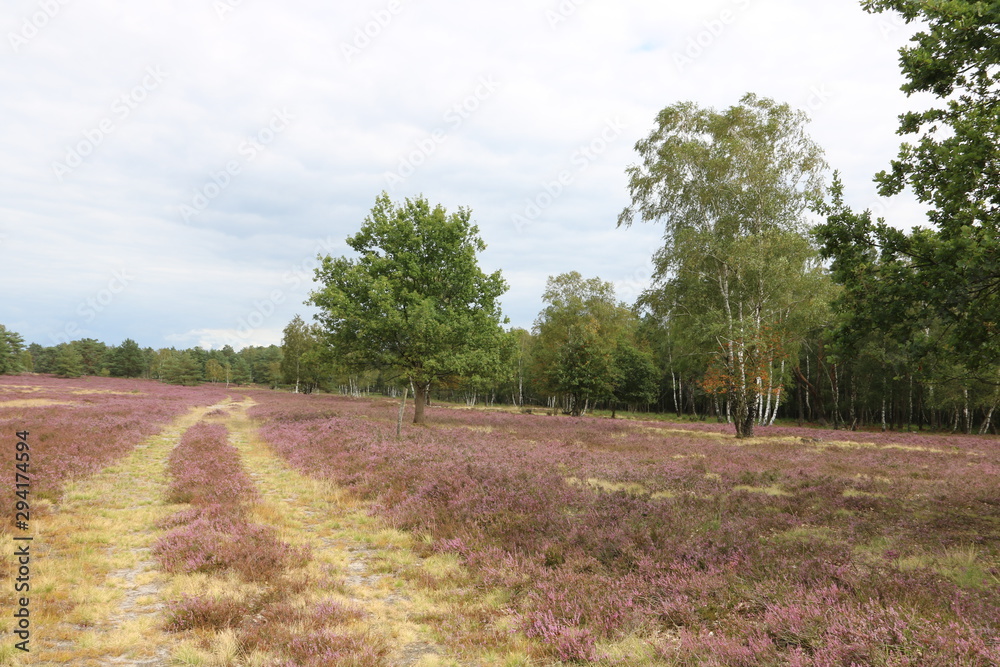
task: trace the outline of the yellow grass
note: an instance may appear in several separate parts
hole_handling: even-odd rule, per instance
[[[160,433],[141,443],[129,457],[89,478],[67,484],[61,499],[47,514],[33,521],[35,536],[33,544],[39,555],[32,579],[33,626],[31,664],[105,665],[117,661],[164,658],[175,639],[161,631],[161,590],[169,577],[158,571],[149,553],[159,534],[158,522],[177,508],[162,504],[166,483],[165,460],[185,428],[196,422],[209,408],[197,408]]]
[[[251,404],[248,398],[227,416],[232,444],[240,450],[244,464],[263,497],[253,508],[252,520],[275,527],[282,539],[294,545],[310,544],[313,559],[303,570],[313,583],[308,591],[294,595],[288,602],[299,605],[332,599],[354,604],[368,612],[357,628],[385,641],[392,649],[388,663],[444,667],[463,664],[474,655],[478,664],[528,664],[521,659],[527,654],[524,639],[513,636],[492,647],[469,645],[442,631],[430,620],[444,618],[503,618],[502,605],[495,596],[471,588],[468,576],[453,555],[418,555],[419,541],[410,534],[395,530],[369,514],[367,505],[328,481],[312,479],[295,471],[256,435],[256,427],[244,412]]]
[[[743,491],[753,493],[762,493],[771,496],[790,496],[794,494],[782,489],[779,485],[761,486],[737,485],[733,487],[733,491]]]
[[[52,399],[17,399],[15,400],[4,400],[0,401],[0,409],[7,408],[23,408],[42,407],[62,405],[76,405],[76,403],[65,401],[60,401]]]

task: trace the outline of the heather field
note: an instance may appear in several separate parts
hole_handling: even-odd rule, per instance
[[[1000,665],[1000,605],[997,537],[1000,533],[1000,449],[995,439],[769,428],[754,439],[738,442],[724,425],[675,426],[664,423],[514,414],[445,408],[431,409],[429,428],[406,427],[400,441],[394,438],[394,403],[260,393],[251,415],[263,422],[262,436],[300,471],[352,488],[398,528],[423,535],[426,553],[454,553],[482,590],[503,591],[497,618],[436,619],[458,646],[503,645],[511,625],[538,644],[533,659],[681,665]]]
[[[193,407],[212,404],[222,399],[226,392],[208,386],[195,389],[168,385],[151,381],[88,377],[70,381],[44,376],[0,376],[0,427],[8,437],[18,430],[26,429],[30,431],[33,508],[39,513],[58,498],[64,481],[87,477],[127,454],[144,438],[158,432],[169,422]],[[13,495],[5,494],[0,504],[6,516],[11,516],[9,508]]]
[[[619,665],[1000,665],[1000,484],[1000,441],[987,437],[852,432],[774,427],[739,442],[725,425],[579,418],[430,406],[426,428],[407,424],[396,438],[397,402],[240,389],[179,388],[141,381],[0,377],[0,421],[8,432],[28,428],[32,445],[33,654],[13,650],[9,613],[1,622],[0,664],[107,665],[243,665],[257,667],[612,664]],[[12,567],[5,567],[0,582],[3,606],[13,602]],[[5,521],[2,558],[11,563],[13,527]]]

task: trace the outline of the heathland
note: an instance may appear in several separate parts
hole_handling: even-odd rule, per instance
[[[149,381],[19,375],[0,377],[0,413],[11,483],[14,479],[16,433],[28,431],[30,519],[26,530],[16,527],[14,485],[4,494],[0,599],[5,610],[30,596],[30,654],[15,648],[17,620],[6,612],[0,621],[0,664],[147,665],[543,665],[571,663],[649,665],[1000,665],[1000,560],[1000,442],[995,437],[835,431],[776,426],[757,429],[756,437],[737,439],[726,425],[535,414],[444,405],[428,406],[428,425],[405,425],[397,438],[398,401],[215,386],[173,387]],[[31,536],[30,593],[15,593],[14,536]]]

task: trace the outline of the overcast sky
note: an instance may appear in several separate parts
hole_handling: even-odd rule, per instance
[[[856,0],[512,0],[497,4],[449,0],[375,0],[341,4],[308,0],[147,0],[141,3],[73,0],[7,0],[2,21],[0,157],[0,322],[42,346],[89,336],[114,345],[129,337],[147,347],[280,344],[282,327],[298,312],[305,317],[317,252],[339,256],[383,189],[397,200],[421,194],[449,209],[468,206],[488,248],[480,260],[485,271],[501,269],[511,288],[502,301],[512,325],[531,328],[547,277],[572,270],[615,282],[620,299],[632,302],[645,285],[662,230],[652,224],[617,230],[616,216],[628,202],[624,169],[636,161],[634,143],[651,131],[657,111],[680,100],[724,109],[750,91],[805,110],[813,119],[807,129],[845,179],[849,204],[874,210],[901,227],[922,222],[922,211],[906,193],[890,202],[879,201],[871,178],[895,156],[897,115],[919,103],[902,95],[897,51],[914,31],[892,15],[867,15]]]

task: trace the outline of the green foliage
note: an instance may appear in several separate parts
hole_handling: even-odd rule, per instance
[[[627,169],[632,204],[619,215],[618,226],[629,226],[636,219],[664,224],[664,246],[654,254],[653,284],[639,303],[668,324],[705,361],[714,363],[718,388],[733,401],[738,436],[752,435],[758,394],[774,386],[775,366],[789,356],[815,311],[823,311],[827,280],[805,229],[805,210],[818,204],[822,193],[823,151],[804,133],[805,115],[784,105],[748,93],[738,105],[721,112],[682,102],[660,111],[652,134],[635,144],[642,162]]]
[[[651,353],[629,340],[620,339],[614,352],[613,362],[615,370],[613,386],[613,395],[616,400],[633,407],[654,402],[657,399],[659,372],[653,360]]]
[[[250,346],[240,351],[240,358],[244,359],[249,366],[252,381],[257,383],[275,387],[281,382],[281,371],[280,366],[282,359],[282,349],[275,345],[265,347],[258,347]]]
[[[69,343],[80,354],[82,366],[82,373],[86,375],[98,376],[105,369],[107,357],[109,351],[107,346],[102,342],[95,339],[87,338],[73,341]]]
[[[1000,215],[1000,143],[997,138],[997,118],[1000,114],[1000,87],[995,73],[1000,62],[1000,10],[996,3],[966,1],[868,0],[862,4],[869,12],[899,11],[907,21],[923,21],[924,27],[900,53],[905,93],[930,93],[941,101],[937,107],[900,116],[899,134],[913,138],[901,146],[897,159],[876,177],[882,195],[891,196],[909,186],[918,199],[929,206],[930,229],[917,227],[907,234],[880,221],[872,222],[868,213],[854,215],[836,200],[821,234],[825,255],[833,258],[848,289],[866,298],[856,300],[862,312],[854,321],[872,331],[889,322],[897,345],[919,344],[920,333],[939,325],[933,346],[968,368],[987,371],[1000,360]]]
[[[144,353],[136,342],[130,338],[124,340],[120,346],[111,349],[109,355],[109,366],[112,376],[130,378],[142,376],[146,369],[146,361]]]
[[[502,317],[497,299],[508,288],[499,271],[487,276],[480,270],[476,255],[486,248],[467,208],[450,214],[440,205],[432,208],[425,198],[408,199],[398,207],[382,192],[358,233],[346,240],[359,257],[324,258],[315,275],[322,286],[311,294],[309,302],[322,309],[317,318],[338,362],[347,368],[397,371],[414,384],[417,394],[415,421],[422,421],[423,396],[431,383],[448,378],[499,373],[501,368]]]
[[[15,332],[9,330],[4,326],[0,324],[0,375],[17,373],[23,370],[22,365],[23,338]]]
[[[162,364],[162,380],[170,384],[178,384],[191,386],[199,384],[203,381],[203,368],[191,350],[169,355]]]
[[[82,356],[78,350],[71,344],[64,343],[57,346],[52,366],[52,372],[60,377],[69,378],[79,377],[84,374],[84,361]]]
[[[214,383],[219,382],[226,382],[229,378],[230,370],[227,364],[226,368],[215,359],[209,359],[205,364],[205,378],[209,381]]]
[[[284,329],[280,365],[283,384],[294,385],[296,394],[300,389],[300,384],[305,393],[311,393],[313,389],[322,385],[331,374],[330,361],[321,341],[321,330],[315,325],[307,325],[297,314]]]
[[[578,416],[588,402],[609,399],[614,395],[617,374],[614,359],[617,342],[634,320],[630,311],[616,301],[613,285],[598,278],[584,279],[577,271],[549,278],[542,300],[547,304],[535,322],[535,330],[538,336],[533,361],[536,375],[541,379],[545,391],[550,394],[565,394],[569,400],[569,411]]]
[[[253,375],[250,365],[242,355],[234,355],[230,367],[230,381],[237,385],[245,385],[253,382]]]

